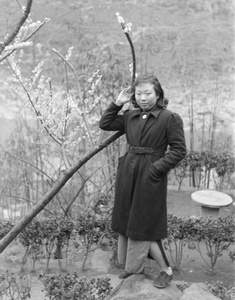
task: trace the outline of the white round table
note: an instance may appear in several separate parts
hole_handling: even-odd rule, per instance
[[[200,190],[195,192],[191,194],[191,197],[194,202],[196,202],[201,205],[201,215],[204,216],[215,216],[217,217],[219,213],[219,210],[221,207],[230,205],[233,201],[231,197],[225,193],[207,189],[208,190]]]

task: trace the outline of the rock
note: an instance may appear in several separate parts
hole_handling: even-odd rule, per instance
[[[177,287],[173,283],[167,287],[163,289],[159,289],[153,286],[153,278],[143,274],[135,274],[122,281],[112,292],[110,296],[109,296],[104,300],[138,300],[142,299],[147,300],[179,300],[182,294]]]
[[[111,287],[115,287],[110,296],[109,296],[104,300],[138,300],[142,299],[147,300],[215,300],[220,299],[209,292],[206,285],[202,283],[193,283],[188,287],[181,292],[180,287],[184,288],[189,284],[183,281],[174,281],[167,287],[163,289],[159,289],[153,286],[153,280],[155,279],[147,275],[141,274],[136,274],[131,276],[124,280],[120,280],[117,275],[107,273],[110,266],[110,260],[112,253],[108,251],[102,251],[101,249],[97,249],[94,253],[91,261],[92,269],[102,273],[102,277],[105,275],[110,278]],[[100,273],[97,277],[101,277]]]
[[[183,295],[181,296],[180,300],[216,300],[220,299],[209,292],[206,285],[202,283],[193,283],[187,288],[183,291]]]

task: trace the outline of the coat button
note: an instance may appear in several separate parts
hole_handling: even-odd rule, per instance
[[[147,115],[145,114],[143,114],[142,117],[142,119],[146,119]]]

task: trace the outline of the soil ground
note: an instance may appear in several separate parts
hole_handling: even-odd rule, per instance
[[[196,250],[190,250],[185,246],[183,252],[183,257],[180,270],[178,271],[174,271],[174,280],[184,281],[189,283],[194,282],[214,282],[221,281],[228,285],[232,286],[235,285],[235,263],[229,256],[229,251],[235,251],[235,245],[232,245],[229,250],[224,252],[223,256],[219,258],[216,267],[216,275],[211,275],[207,267]],[[67,272],[72,273],[76,271],[82,276],[91,277],[102,276],[107,276],[111,278],[111,283],[114,288],[120,281],[117,276],[121,270],[115,267],[110,265],[111,251],[105,251],[99,250],[89,257],[85,269],[81,272],[82,255],[81,251],[80,256],[81,260],[77,255],[77,259],[69,261],[67,268]],[[195,203],[191,201],[190,191],[180,192],[171,189],[168,192],[168,212],[180,217],[181,216],[185,217],[194,215],[199,217],[200,213],[200,207]],[[18,243],[14,241],[8,246],[0,256],[0,273],[8,270],[12,272],[19,272],[21,268],[21,261],[24,250]],[[46,272],[46,264],[44,260],[42,260],[36,264],[36,271],[34,274],[31,270],[32,266],[30,264],[25,267],[24,273],[30,275],[32,282],[32,288],[31,299],[36,300],[44,300],[43,284],[38,279],[38,275],[42,272]],[[56,273],[60,272],[64,273],[66,270],[64,260],[61,261],[61,269],[59,266],[58,261],[52,260],[50,264],[50,273]],[[145,270],[147,274],[156,275],[159,273],[158,267],[153,261],[149,261]],[[233,206],[231,205],[220,210],[220,214],[225,216],[233,213]]]

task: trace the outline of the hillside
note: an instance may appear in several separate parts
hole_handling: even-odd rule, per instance
[[[115,15],[117,11],[124,17],[125,21],[132,23],[132,38],[134,42],[137,56],[138,73],[153,72],[158,76],[167,96],[170,100],[169,108],[180,113],[183,117],[187,128],[189,123],[188,114],[188,102],[194,101],[194,114],[196,122],[196,130],[201,130],[202,117],[201,113],[211,112],[215,104],[217,108],[217,130],[232,136],[235,129],[234,112],[234,57],[235,53],[234,34],[234,10],[235,6],[233,0],[179,0],[148,0],[142,1],[132,0],[120,1],[116,0],[58,1],[38,0],[33,3],[31,17],[35,20],[42,20],[46,17],[52,18],[36,37],[34,51],[29,52],[25,63],[26,69],[43,59],[46,63],[47,73],[51,76],[55,76],[57,66],[51,49],[56,48],[64,54],[72,44],[75,49],[75,56],[77,61],[82,60],[79,49],[96,49],[95,55],[100,56],[106,45],[114,45],[119,52],[124,52],[131,63],[130,51],[125,36],[122,32]],[[16,1],[10,1],[2,0],[0,15],[0,40],[8,32],[19,17],[19,8]],[[8,71],[1,65],[0,77],[3,81]],[[2,93],[0,104],[5,101]],[[202,119],[207,123],[211,121]]]

